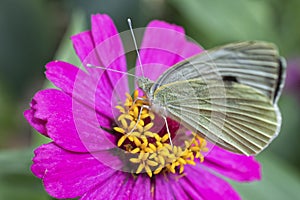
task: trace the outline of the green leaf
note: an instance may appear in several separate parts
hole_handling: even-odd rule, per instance
[[[263,153],[257,157],[262,166],[262,180],[257,182],[245,183],[239,183],[231,181],[233,186],[235,187],[242,197],[243,199],[248,200],[253,200],[251,199],[260,200],[271,200],[294,199],[299,199],[300,195],[300,176],[296,169],[293,168],[288,164],[271,153]]]

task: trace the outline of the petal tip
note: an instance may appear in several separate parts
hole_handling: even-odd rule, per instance
[[[184,29],[182,29],[184,28],[175,24],[169,23],[165,21],[159,20],[152,20],[152,22],[151,20],[147,26],[147,28],[164,28],[174,30],[183,34],[185,33]]]

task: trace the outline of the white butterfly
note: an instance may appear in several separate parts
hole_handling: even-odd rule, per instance
[[[236,153],[241,153],[247,155],[253,155],[257,154],[269,145],[272,140],[278,135],[281,124],[281,115],[277,105],[277,102],[282,90],[285,80],[286,74],[286,64],[284,59],[279,56],[276,46],[270,43],[258,41],[248,41],[246,42],[234,43],[219,47],[194,56],[179,63],[173,66],[166,71],[154,82],[144,77],[138,78],[138,85],[146,94],[150,103],[150,109],[166,118],[167,117],[171,118],[179,122],[189,129],[195,131],[221,147]]]
[[[260,41],[248,41],[229,44],[203,52],[174,65],[167,70],[154,82],[145,77],[137,77],[138,87],[144,91],[149,102],[148,109],[164,117],[169,137],[171,137],[166,118],[168,117],[177,121],[187,128],[201,135],[217,145],[230,151],[247,155],[256,155],[269,145],[272,140],[278,135],[281,125],[281,115],[277,103],[283,88],[286,76],[286,63],[284,58],[279,55],[277,47],[271,43]],[[142,62],[140,58],[130,19],[128,21],[143,75]],[[133,76],[132,74],[102,67],[98,67],[103,69],[126,74]],[[88,64],[89,67],[97,67],[92,65]]]

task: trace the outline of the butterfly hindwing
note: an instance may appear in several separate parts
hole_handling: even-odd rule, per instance
[[[161,102],[167,112],[169,117],[178,121],[188,128],[201,134],[211,141],[228,150],[249,155],[257,154],[266,147],[269,143],[278,133],[280,116],[269,98],[255,89],[246,85],[234,82],[230,83],[212,80],[204,80],[200,78],[170,83],[157,88],[153,96],[155,100]]]

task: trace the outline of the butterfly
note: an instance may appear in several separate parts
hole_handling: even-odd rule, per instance
[[[150,105],[150,109],[161,116],[170,118],[175,120],[187,128],[199,134],[219,146],[229,151],[246,155],[256,155],[268,146],[273,139],[278,135],[281,125],[281,115],[277,103],[283,88],[286,76],[286,63],[283,57],[279,55],[277,47],[271,43],[260,41],[247,41],[224,45],[204,52],[182,61],[166,70],[155,82],[143,77],[138,78],[138,87],[143,90],[146,95]]]

